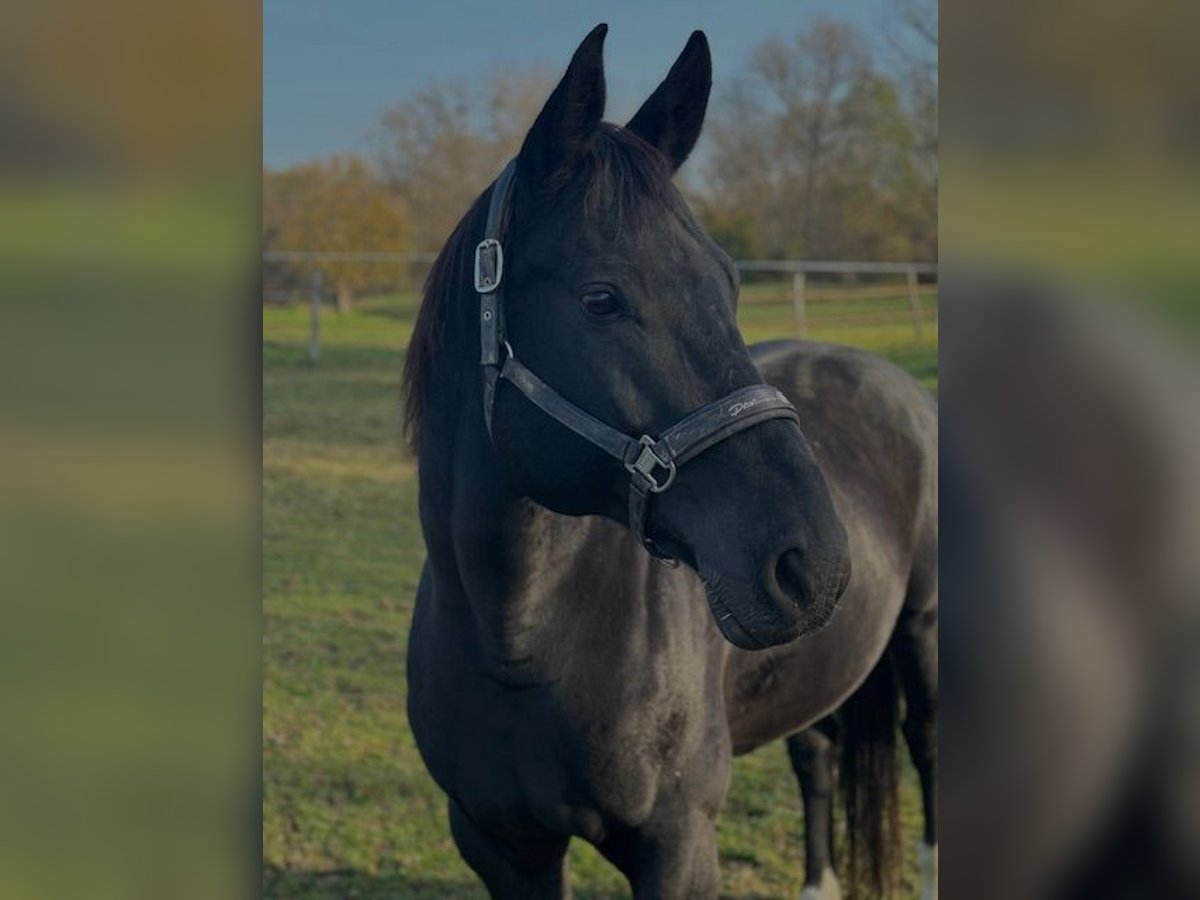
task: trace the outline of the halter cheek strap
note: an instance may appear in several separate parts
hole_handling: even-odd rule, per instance
[[[650,495],[665,492],[674,482],[678,468],[724,439],[768,420],[780,418],[799,423],[794,407],[779,390],[763,383],[746,386],[697,409],[665,430],[657,440],[646,433],[637,438],[613,428],[567,400],[519,361],[505,335],[501,286],[504,268],[504,253],[501,238],[517,161],[512,160],[493,185],[484,238],[476,248],[474,270],[475,289],[480,296],[481,360],[485,424],[491,435],[496,387],[501,379],[506,380],[546,414],[622,463],[629,475],[628,524],[648,552],[663,561],[672,562],[646,533],[645,526]]]

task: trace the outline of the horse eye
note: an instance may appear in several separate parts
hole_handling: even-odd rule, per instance
[[[585,311],[588,315],[599,318],[613,317],[620,312],[620,303],[612,292],[605,290],[590,290],[582,294],[581,301]]]

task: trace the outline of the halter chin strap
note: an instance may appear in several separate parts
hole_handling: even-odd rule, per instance
[[[506,338],[502,291],[504,253],[501,241],[517,160],[510,161],[493,185],[484,237],[475,251],[474,274],[475,288],[480,298],[481,356],[485,424],[491,435],[496,387],[501,379],[506,380],[546,414],[622,463],[629,475],[628,523],[647,551],[664,562],[672,561],[644,531],[650,495],[665,492],[674,482],[678,468],[716,444],[740,432],[771,419],[784,418],[799,423],[794,407],[777,388],[761,383],[743,387],[692,412],[664,431],[657,439],[645,434],[635,437],[613,428],[567,400],[519,361]]]

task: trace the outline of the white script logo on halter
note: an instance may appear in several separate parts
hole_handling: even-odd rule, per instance
[[[768,398],[760,398],[732,404],[728,409],[730,417],[736,417],[755,406],[765,401]]]
[[[746,411],[760,404],[773,399],[778,400],[787,401],[782,393],[776,391],[774,397],[758,397],[751,400],[741,401],[732,404],[726,409],[731,418],[736,418]]]

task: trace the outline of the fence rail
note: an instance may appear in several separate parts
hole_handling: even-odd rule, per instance
[[[436,254],[385,252],[349,252],[315,251],[276,250],[263,252],[264,262],[311,262],[330,261],[354,262],[405,263],[405,264],[422,263],[430,264],[436,260]]]
[[[734,262],[742,272],[763,272],[825,274],[906,274],[911,271],[919,275],[926,274],[936,275],[938,270],[937,263],[921,262],[874,262],[785,260],[781,261],[738,260]]]
[[[939,265],[933,262],[884,262],[797,260],[736,260],[735,264],[742,274],[752,273],[792,275],[791,300],[797,337],[805,338],[809,327],[809,275],[876,276],[898,275],[904,277],[909,319],[917,342],[923,341],[924,325],[918,285],[922,276],[936,280]],[[293,263],[310,268],[308,288],[311,322],[309,358],[314,364],[319,360],[322,305],[325,289],[323,275],[315,264],[321,262],[357,262],[398,265],[430,265],[436,258],[433,254],[378,251],[349,252],[289,250],[270,250],[263,253],[263,261],[267,263]],[[273,290],[264,292],[264,297],[285,294],[289,292]],[[304,288],[297,288],[293,294]]]

